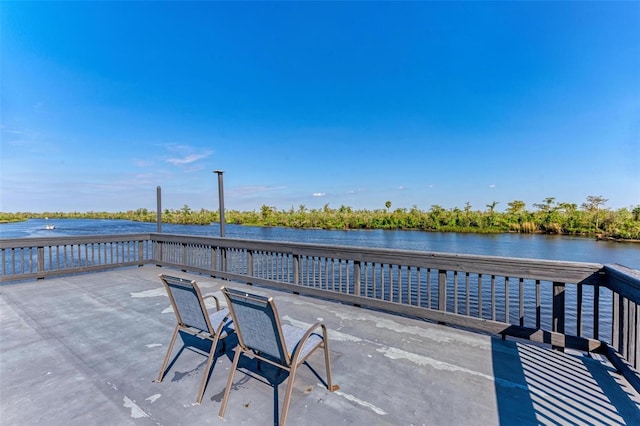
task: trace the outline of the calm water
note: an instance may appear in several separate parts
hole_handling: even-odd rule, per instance
[[[609,264],[616,263],[640,270],[640,244],[603,242],[590,238],[536,235],[502,234],[493,235],[370,230],[335,231],[281,228],[268,228],[227,225],[226,236],[230,238],[288,241],[312,243],[373,247],[427,251],[572,261],[580,261]],[[65,219],[48,220],[37,219],[15,224],[0,224],[0,238],[23,238],[157,232],[157,224],[115,220]],[[164,233],[210,236],[219,237],[219,226],[215,224],[208,226],[162,224]],[[611,293],[601,292],[600,311],[601,339],[611,340]],[[551,286],[542,289],[542,329],[551,329]],[[583,322],[585,335],[590,336],[593,322],[590,295],[591,287],[585,290],[586,305],[584,311]],[[566,330],[569,334],[576,332],[576,316],[574,310],[568,310]],[[571,286],[567,288],[567,306],[576,306],[576,288]],[[533,286],[525,290],[525,305],[534,306]],[[535,315],[534,311],[526,313],[525,325],[534,327]],[[515,307],[511,312],[511,322],[517,321]],[[512,299],[519,293],[515,287],[510,290]],[[55,224],[55,230],[45,230],[47,224]],[[499,317],[505,313],[499,305],[496,311]],[[476,303],[477,295],[471,294],[472,304]],[[498,292],[502,291],[502,286],[498,284]],[[484,317],[489,319],[489,313],[485,312]]]
[[[489,235],[403,231],[362,230],[338,231],[279,228],[268,228],[226,225],[226,237],[234,238],[287,241],[387,248],[486,255],[604,263],[617,263],[640,270],[640,243],[618,243],[598,241],[592,238],[538,235],[504,234]],[[155,232],[157,228],[155,223],[143,223],[121,220],[64,219],[33,219],[25,222],[9,224],[0,224],[0,238],[18,238]],[[208,226],[163,224],[163,232],[181,234],[212,236],[219,237],[219,226],[216,224]],[[45,230],[46,223],[55,225],[55,230]]]

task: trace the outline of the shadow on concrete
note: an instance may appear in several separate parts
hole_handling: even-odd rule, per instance
[[[636,424],[640,424],[640,401],[635,398],[635,392],[624,388],[630,386],[616,373],[615,367],[602,368],[602,364],[596,360],[584,359],[585,366],[600,388],[603,392],[602,398],[607,402],[602,410],[610,411],[610,417],[616,418],[617,416],[621,417],[625,424],[631,425]],[[613,406],[613,401],[619,402],[615,406],[615,411],[611,412]]]
[[[259,382],[273,389],[273,425],[279,425],[279,385],[286,381],[289,376],[289,372],[267,362],[241,354],[235,374],[234,379],[229,397],[231,401],[234,397],[234,390],[239,389],[242,385]],[[225,339],[227,343],[224,354],[229,358],[229,362],[233,363],[237,341],[237,335],[233,334]],[[303,363],[320,382],[324,387],[328,387],[326,380],[306,361]],[[212,401],[221,402],[224,394],[224,388],[222,391],[210,397]]]
[[[638,403],[633,401],[632,393],[625,393],[621,381],[614,380],[617,374],[613,368],[591,358],[578,354],[574,355],[531,344],[492,339],[493,355],[492,359],[495,377],[495,387],[498,407],[499,423],[503,425],[520,424],[582,424],[635,425],[640,424],[640,413]],[[510,346],[516,350],[511,352],[517,356],[509,356],[504,349]],[[618,393],[613,400],[608,398],[613,393]],[[629,403],[619,404],[620,399]],[[616,406],[613,401],[619,401]]]
[[[231,371],[230,374],[234,374],[234,379],[229,397],[230,401],[234,396],[234,391],[244,384],[257,381],[273,388],[273,425],[279,425],[279,401],[278,386],[288,378],[289,374],[288,372],[266,362],[241,354],[235,374]],[[230,363],[233,363],[237,341],[237,335],[228,336],[227,349],[225,354],[229,359]],[[224,394],[224,390],[218,394],[214,395],[211,399],[215,401],[221,402]]]
[[[524,372],[524,368],[517,350],[515,342],[507,341],[492,337],[492,363],[495,380],[495,387],[499,425],[511,425],[516,423],[521,425],[538,424]]]
[[[175,371],[171,380],[173,382],[178,382],[196,371],[206,364],[211,348],[212,342],[208,339],[203,339],[183,331],[179,331],[180,338],[182,339],[183,344],[173,357],[165,370],[162,374],[163,381],[185,350],[188,350],[203,356],[203,361],[192,369],[188,371]],[[233,354],[233,349],[237,343],[237,337],[233,334],[223,339],[219,340],[211,367],[208,372],[202,372],[207,375],[207,385],[219,358],[225,354],[229,349]]]

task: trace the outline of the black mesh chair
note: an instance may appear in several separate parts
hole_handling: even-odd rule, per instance
[[[296,372],[298,367],[307,361],[310,355],[320,348],[324,350],[325,365],[327,380],[326,384],[329,391],[337,390],[338,386],[332,384],[328,342],[326,326],[321,322],[316,323],[306,330],[287,324],[281,324],[273,299],[228,288],[222,287],[221,291],[225,297],[233,320],[238,341],[232,366],[219,413],[220,418],[224,415],[238,362],[241,354],[266,362],[288,372],[288,382],[279,424],[285,425]],[[321,334],[314,331],[321,329]]]
[[[209,352],[204,374],[197,398],[197,404],[201,402],[215,357],[216,348],[219,340],[233,332],[233,325],[229,316],[229,310],[225,308],[221,309],[218,299],[213,294],[203,297],[195,281],[161,274],[160,278],[166,289],[174,311],[177,321],[170,344],[163,362],[157,381],[161,382],[168,371],[165,371],[174,345],[179,332],[184,332],[202,339],[211,340],[211,348]],[[211,297],[215,300],[216,312],[211,314],[207,312],[204,299]]]

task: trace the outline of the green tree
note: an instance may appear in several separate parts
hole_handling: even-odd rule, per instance
[[[499,202],[494,201],[490,204],[487,204],[486,207],[488,208],[488,212],[487,223],[489,227],[493,227],[495,224],[495,211],[494,213],[495,208],[498,203]]]
[[[591,213],[595,215],[595,231],[597,232],[599,228],[599,222],[600,206],[604,206],[604,204],[609,200],[599,196],[588,196],[586,202],[582,204],[583,208]]]
[[[514,201],[507,203],[508,207],[507,212],[508,213],[512,215],[517,215],[523,211],[526,205],[524,201],[518,200],[514,200]]]

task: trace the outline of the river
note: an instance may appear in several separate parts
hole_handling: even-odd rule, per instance
[[[351,230],[347,231],[243,226],[226,224],[226,237],[231,238],[286,241],[413,250],[557,260],[591,262],[606,264],[616,263],[640,270],[640,244],[597,241],[592,238],[521,234],[471,234],[389,230]],[[0,238],[17,238],[141,233],[156,232],[158,226],[154,223],[143,223],[124,220],[70,219],[32,219],[24,222],[0,224]],[[166,233],[211,236],[218,237],[220,230],[218,224],[207,226],[162,224],[162,231]],[[55,225],[55,230],[45,230],[47,224]]]

